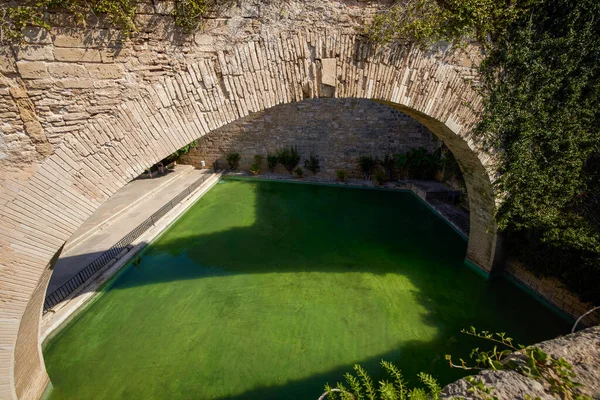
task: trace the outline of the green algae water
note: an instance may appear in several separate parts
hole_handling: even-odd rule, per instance
[[[444,354],[467,358],[470,348],[488,345],[459,332],[472,325],[480,329],[508,332],[521,343],[528,344],[567,332],[561,320],[522,291],[502,279],[486,281],[463,265],[467,242],[413,195],[408,193],[274,182],[226,179],[209,191],[145,252],[139,265],[130,265],[94,303],[74,318],[44,349],[45,362],[53,384],[50,399],[318,399],[326,382],[334,384],[358,362],[377,377],[381,358],[395,362],[412,381],[420,370],[433,374],[443,385],[462,376],[461,371],[449,369]]]

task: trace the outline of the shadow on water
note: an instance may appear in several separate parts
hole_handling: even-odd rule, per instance
[[[449,368],[443,357],[447,353],[466,358],[470,349],[482,344],[458,332],[472,325],[492,331],[507,331],[525,345],[567,332],[564,323],[511,284],[501,279],[488,283],[463,266],[466,242],[411,194],[272,182],[226,180],[208,193],[144,253],[139,267],[129,266],[98,301],[80,315],[49,344],[44,353],[55,388],[54,398],[68,398],[70,393],[93,394],[95,398],[191,398],[236,399],[317,399],[326,381],[334,385],[358,361],[377,377],[380,359],[394,361],[410,379],[421,371],[431,373],[445,384],[463,375]],[[73,389],[76,385],[89,386],[89,374],[101,374],[110,369],[118,370],[98,388]],[[326,354],[313,363],[305,354]],[[201,369],[198,365],[210,365],[211,372]],[[109,362],[100,356],[109,353]]]

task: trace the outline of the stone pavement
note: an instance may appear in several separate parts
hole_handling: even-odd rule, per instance
[[[149,179],[136,179],[128,184],[116,193],[91,216],[73,236],[69,242],[76,242],[73,246],[68,243],[56,264],[47,289],[47,294],[51,293],[86,266],[119,241],[123,237],[198,179],[207,171],[196,170],[189,166],[178,166],[173,171],[166,175]]]

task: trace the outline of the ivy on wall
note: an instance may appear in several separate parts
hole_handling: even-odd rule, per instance
[[[136,0],[97,0],[93,1],[77,0],[20,0],[18,1],[7,1],[0,3],[0,43],[6,44],[19,41],[22,37],[22,29],[27,26],[35,26],[49,28],[46,19],[46,12],[64,12],[72,15],[81,26],[85,26],[86,21],[92,16],[104,15],[117,27],[127,34],[136,31],[135,23],[136,5]],[[228,7],[232,4],[232,0],[176,0],[173,13],[175,24],[181,27],[186,33],[192,33],[201,28],[204,20],[212,12]],[[163,0],[155,0],[159,2]]]
[[[600,272],[600,3],[596,0],[528,0],[524,1],[466,0],[403,0],[397,2],[389,11],[378,16],[368,31],[371,38],[379,42],[396,41],[416,42],[426,46],[440,40],[458,43],[476,40],[483,45],[487,55],[480,68],[483,81],[484,113],[477,131],[482,139],[499,152],[499,175],[494,184],[503,201],[497,212],[498,225],[506,232],[509,254],[522,260],[528,267],[541,274],[557,277],[585,300],[600,303],[600,293],[597,289]]]

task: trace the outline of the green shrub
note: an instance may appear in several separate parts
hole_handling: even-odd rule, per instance
[[[303,176],[303,172],[302,168],[298,167],[294,170],[295,175],[299,178],[302,178]]]
[[[257,154],[257,155],[254,156],[254,161],[251,165],[250,170],[255,176],[259,174],[263,158],[262,156]]]
[[[278,162],[278,157],[276,154],[272,154],[270,152],[267,156],[267,165],[269,172],[273,173],[275,170],[276,166]]]
[[[389,362],[382,360],[381,365],[386,374],[386,379],[379,380],[375,385],[373,378],[367,373],[365,369],[358,364],[353,366],[356,376],[348,372],[344,376],[346,384],[338,382],[336,386],[332,387],[328,384],[325,385],[325,392],[321,398],[335,399],[348,400],[360,399],[405,400],[409,399],[420,400],[438,400],[442,390],[436,379],[429,374],[421,373],[418,374],[419,379],[426,388],[415,388],[409,389],[407,384],[399,368]]]
[[[336,176],[338,181],[341,182],[345,182],[347,178],[348,173],[344,170],[336,170]]]
[[[363,174],[365,180],[370,180],[371,176],[372,173],[376,165],[376,161],[373,157],[369,155],[370,156],[360,156],[359,159],[359,165]]]
[[[381,185],[388,180],[388,177],[385,171],[381,168],[377,168],[373,176],[375,183],[380,186]]]
[[[297,150],[297,146],[291,146],[288,148],[283,148],[277,151],[277,158],[278,162],[282,164],[291,175],[294,170],[300,161],[300,155]]]
[[[393,172],[394,167],[396,163],[395,157],[389,154],[386,154],[383,159],[384,160],[381,160],[380,164],[384,169],[389,179],[390,178],[391,179]]]
[[[240,154],[236,152],[232,152],[232,153],[227,154],[226,159],[230,169],[234,171],[238,169],[239,165],[239,162],[241,158]]]
[[[319,161],[318,157],[311,153],[308,159],[305,160],[304,163],[305,168],[313,173],[313,175],[317,175],[316,174],[320,169]]]
[[[394,156],[397,166],[401,173],[405,178],[416,179],[433,179],[441,164],[441,153],[437,152],[432,154],[422,147],[417,148],[419,149],[412,149],[404,154],[397,154]]]

